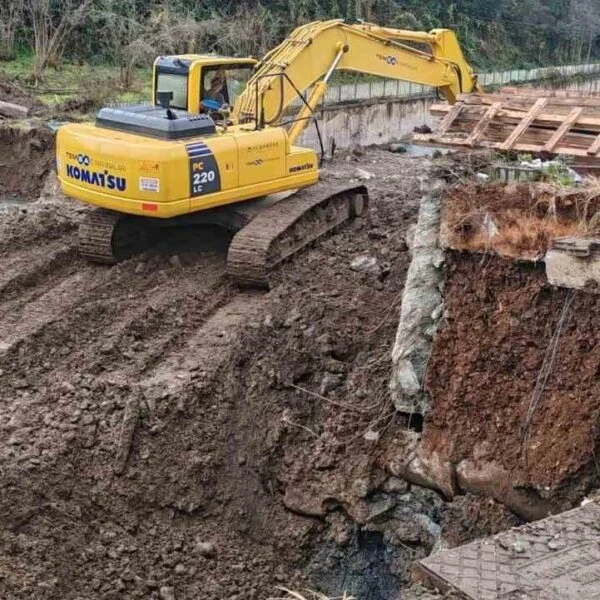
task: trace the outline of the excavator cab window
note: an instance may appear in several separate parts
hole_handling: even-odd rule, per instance
[[[179,57],[158,57],[155,70],[155,97],[154,101],[155,105],[159,105],[158,93],[172,93],[172,99],[170,102],[170,107],[184,110],[188,110],[188,91],[189,61]]]
[[[243,66],[237,65],[224,65],[216,67],[204,67],[201,80],[201,99],[204,101],[208,100],[214,102],[218,102],[220,106],[224,104],[233,105],[237,97],[244,91],[246,84],[252,73],[253,69],[252,65]]]
[[[172,92],[173,96],[170,105],[171,107],[186,110],[187,108],[187,95],[188,79],[187,75],[168,73],[163,73],[159,72],[157,76],[157,87],[156,85],[157,98],[156,102],[158,105],[158,94],[162,92]]]

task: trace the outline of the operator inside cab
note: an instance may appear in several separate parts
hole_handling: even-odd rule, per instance
[[[203,68],[201,80],[200,99],[200,112],[212,112],[218,114],[224,105],[232,106],[241,93],[243,93],[248,80],[251,76],[254,68],[254,64],[244,65],[237,65],[234,63],[224,65],[205,67]]]
[[[208,101],[207,103],[209,107],[213,106],[217,109],[222,107],[227,101],[225,95],[227,91],[226,86],[225,73],[221,71],[211,73],[210,83],[209,87],[204,92],[202,102]],[[218,103],[218,107],[215,105],[212,103]]]
[[[213,100],[217,101],[221,104],[225,103],[225,97],[222,92],[223,92],[225,85],[224,78],[222,74],[216,74],[211,80],[210,87],[206,93],[206,97]]]

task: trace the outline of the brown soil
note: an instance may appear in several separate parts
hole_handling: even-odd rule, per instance
[[[436,338],[426,377],[426,386],[432,397],[432,409],[427,418],[424,439],[425,446],[456,462],[467,458],[498,463],[513,473],[515,485],[535,486],[546,496],[565,491],[569,479],[571,499],[575,500],[599,482],[596,458],[600,412],[600,339],[597,332],[600,319],[600,296],[576,291],[565,321],[549,375],[531,419],[527,418],[539,374],[569,292],[547,284],[543,267],[528,263],[510,262],[496,257],[449,253],[445,289],[446,321]]]
[[[4,198],[16,198],[22,200],[28,200],[38,198],[44,183],[54,164],[54,136],[50,129],[42,124],[33,126],[29,125],[15,126],[10,124],[0,125],[0,201]]]
[[[74,203],[59,199],[6,209],[0,216],[0,378],[0,489],[0,597],[13,599],[128,598],[267,598],[277,585],[310,585],[338,595],[344,589],[372,599],[395,600],[411,559],[428,553],[447,509],[436,495],[387,477],[376,463],[401,426],[388,402],[389,357],[409,254],[403,237],[415,217],[424,162],[376,151],[331,165],[328,177],[348,180],[358,166],[372,172],[370,220],[343,229],[280,270],[271,293],[242,293],[230,286],[223,274],[228,240],[218,230],[200,229],[167,233],[158,248],[111,268],[84,263],[74,250],[74,233],[79,214]],[[352,260],[366,253],[376,258],[377,264],[364,273],[350,269]],[[367,430],[378,432],[380,443],[366,440]]]
[[[538,259],[544,256],[553,238],[576,235],[581,236],[600,234],[600,190],[595,183],[582,190],[562,190],[548,184],[523,184],[507,186],[495,185],[468,185],[450,189],[444,201],[442,220],[442,238],[444,245],[455,250],[463,250],[479,252],[492,252],[507,257]]]
[[[57,105],[55,111],[59,115],[67,115],[71,116],[86,115],[90,114],[99,109],[96,102],[90,98],[83,98],[77,97],[75,98],[71,98]]]
[[[0,80],[0,100],[20,105],[29,109],[29,116],[40,115],[47,111],[47,107],[43,104],[36,100],[34,96],[15,83],[4,80]]]

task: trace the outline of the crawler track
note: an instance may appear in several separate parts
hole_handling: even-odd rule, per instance
[[[148,220],[134,217],[102,209],[96,209],[87,214],[79,227],[78,240],[78,246],[80,254],[91,262],[107,264],[114,264],[146,249],[149,244],[149,234],[153,227]]]
[[[228,252],[227,273],[236,283],[247,286],[268,287],[269,273],[279,264],[308,245],[329,232],[342,223],[363,214],[368,209],[368,192],[364,185],[347,186],[323,182],[316,185],[298,192],[292,196],[266,209],[257,216],[234,237]]]

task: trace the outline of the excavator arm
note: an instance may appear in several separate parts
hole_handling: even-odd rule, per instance
[[[281,44],[268,53],[258,65],[244,92],[237,100],[233,108],[233,119],[240,123],[251,121],[277,126],[292,102],[302,93],[312,87],[312,93],[289,133],[291,143],[295,142],[306,125],[312,112],[326,92],[329,78],[335,70],[350,71],[437,87],[450,103],[454,103],[458,94],[478,89],[476,78],[466,61],[454,32],[444,29],[434,30],[428,33],[392,29],[364,23],[352,24],[339,20],[312,23],[299,27]]]

